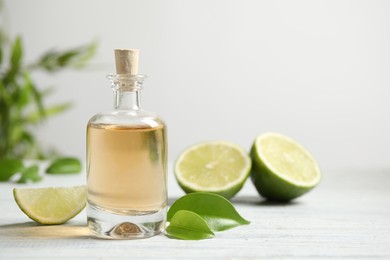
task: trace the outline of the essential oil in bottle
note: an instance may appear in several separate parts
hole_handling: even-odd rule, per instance
[[[111,83],[114,95],[114,108],[111,112],[97,114],[89,120],[87,128],[87,211],[88,225],[93,234],[99,237],[118,239],[132,239],[150,237],[163,231],[165,225],[167,202],[167,143],[165,123],[156,115],[141,109],[140,97],[145,75],[138,75],[138,50],[130,49],[115,49],[116,74],[107,76]]]

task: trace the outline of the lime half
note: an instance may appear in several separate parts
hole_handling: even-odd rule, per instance
[[[258,136],[255,140],[251,150],[251,157],[253,162],[251,174],[251,178],[256,188],[260,195],[268,199],[286,201],[296,198],[313,189],[319,182],[321,178],[321,174],[317,163],[313,156],[302,146],[292,139],[277,133],[266,133]]]
[[[13,190],[14,198],[20,209],[30,218],[41,224],[61,224],[66,222],[75,216],[81,211],[82,211],[86,204],[86,186],[75,186],[74,187],[42,188],[35,188],[15,189]]]
[[[251,164],[251,160],[248,154],[244,149],[237,145],[226,141],[207,141],[192,146],[187,149],[177,158],[174,169],[176,178],[180,186],[186,193],[203,191],[215,193],[223,196],[228,199],[234,196],[242,187],[250,173]]]

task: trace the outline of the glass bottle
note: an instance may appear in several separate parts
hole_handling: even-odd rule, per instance
[[[150,237],[163,231],[165,225],[167,202],[167,150],[166,127],[163,121],[157,116],[142,109],[140,103],[140,93],[145,76],[137,74],[138,66],[138,50],[115,50],[117,74],[107,76],[110,81],[114,94],[114,111],[95,115],[89,120],[87,128],[87,211],[88,225],[93,234],[100,237],[118,239],[129,239]]]

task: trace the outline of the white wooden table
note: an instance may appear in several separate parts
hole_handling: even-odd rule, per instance
[[[216,234],[216,238],[198,241],[187,241],[170,239],[163,235],[143,240],[102,240],[91,237],[87,231],[85,211],[65,225],[53,226],[42,226],[34,223],[21,212],[13,200],[12,188],[26,186],[0,182],[0,259],[29,258],[42,259],[46,258],[87,259],[111,259],[115,258],[138,259],[282,259],[286,258],[305,259],[329,258],[358,259],[390,259],[390,169],[385,170],[342,170],[325,172],[322,183],[314,190],[290,204],[273,204],[261,199],[249,180],[233,201],[240,214],[251,221],[250,225],[242,226]],[[41,183],[28,185],[27,186],[57,186],[85,184],[85,174],[75,176],[46,176]],[[169,175],[169,193],[170,203],[184,194],[177,185],[170,170]]]

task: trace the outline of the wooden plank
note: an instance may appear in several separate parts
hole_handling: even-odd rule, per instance
[[[19,210],[12,197],[12,188],[17,185],[0,183],[0,203],[1,207],[0,228],[0,259],[8,259],[18,257],[52,258],[58,256],[69,258],[84,259],[96,258],[101,259],[111,259],[115,257],[138,259],[270,259],[294,258],[298,259],[313,258],[369,258],[390,259],[390,170],[352,170],[348,171],[332,171],[325,173],[322,183],[314,190],[290,204],[278,204],[267,202],[258,196],[249,180],[233,202],[240,214],[251,221],[250,225],[242,226],[223,232],[216,233],[216,238],[202,241],[186,241],[170,239],[163,235],[144,240],[116,241],[96,239],[90,236],[86,227],[85,211],[67,224],[60,226],[41,226],[32,222]],[[40,186],[67,185],[83,184],[86,176],[79,176],[47,176]],[[184,194],[175,182],[174,177],[169,175],[169,195],[171,203]]]

